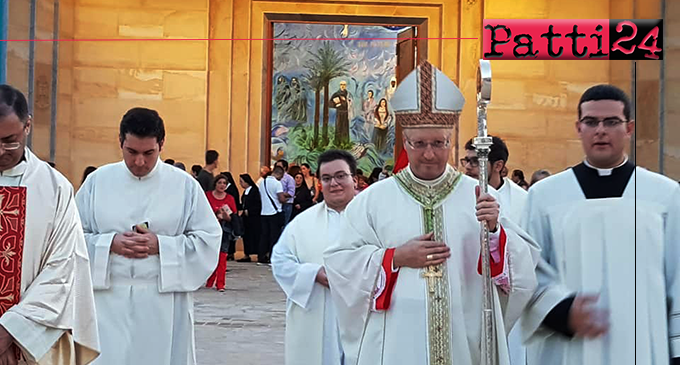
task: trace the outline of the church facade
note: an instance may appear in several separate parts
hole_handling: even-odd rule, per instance
[[[57,167],[78,187],[83,168],[119,160],[118,124],[125,111],[137,105],[157,109],[166,122],[167,140],[162,157],[181,161],[186,165],[201,164],[206,148],[220,151],[220,170],[256,175],[260,166],[272,159],[272,51],[273,23],[331,24],[342,26],[408,24],[418,25],[419,35],[430,39],[419,43],[419,52],[457,83],[467,101],[460,118],[455,149],[459,152],[476,131],[476,66],[481,54],[482,19],[509,18],[611,18],[665,18],[665,61],[630,62],[626,61],[492,61],[493,93],[488,118],[490,132],[505,139],[510,149],[509,169],[522,169],[528,177],[535,170],[545,168],[554,173],[579,163],[583,153],[574,128],[578,98],[585,89],[597,83],[611,83],[633,93],[633,73],[637,71],[637,133],[633,155],[638,164],[680,180],[680,105],[670,98],[680,93],[680,3],[667,0],[580,0],[567,3],[557,0],[370,0],[327,1],[323,0],[58,0],[58,32],[54,26],[56,0],[1,1],[8,23],[1,25],[9,39],[30,39],[31,1],[35,4],[36,18],[35,37],[41,39],[81,40],[59,42],[58,51],[53,55],[53,42],[36,42],[32,53],[28,42],[5,42],[3,77],[8,82],[31,96],[34,106],[35,128],[32,138],[33,149],[39,157],[56,162]],[[53,85],[57,85],[56,99],[52,96]],[[31,73],[28,60],[36,64]],[[33,88],[28,86],[32,74]],[[162,38],[166,41],[147,41]]]

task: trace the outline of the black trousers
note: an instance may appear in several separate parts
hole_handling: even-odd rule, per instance
[[[285,220],[283,213],[279,213],[271,216],[267,216],[263,215],[260,217],[262,230],[260,244],[258,254],[258,262],[268,262],[271,256],[272,250],[279,238],[282,232],[284,226]]]

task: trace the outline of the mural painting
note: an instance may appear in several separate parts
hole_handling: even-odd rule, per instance
[[[281,157],[295,164],[309,163],[316,171],[316,158],[326,149],[337,148],[350,151],[359,161],[359,168],[369,173],[375,168],[393,164],[394,157],[395,129],[394,115],[390,106],[390,99],[396,88],[396,39],[399,29],[393,27],[287,23],[275,23],[272,85],[271,150],[272,164]]]

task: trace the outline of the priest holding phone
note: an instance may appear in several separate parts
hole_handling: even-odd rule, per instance
[[[193,327],[193,292],[202,286],[216,267],[222,231],[203,191],[197,181],[183,171],[162,162],[159,158],[165,139],[164,122],[155,110],[135,108],[127,112],[120,123],[120,142],[124,161],[103,166],[88,177],[76,195],[90,258],[102,354],[94,363],[98,365],[142,365],[153,364],[176,365],[191,365],[196,363]]]

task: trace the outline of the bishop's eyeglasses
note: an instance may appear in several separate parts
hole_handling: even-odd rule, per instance
[[[429,146],[436,150],[442,150],[447,148],[451,145],[449,140],[437,140],[432,142],[418,141],[412,141],[406,138],[406,142],[412,149],[421,151],[426,149]]]
[[[610,128],[626,122],[626,121],[621,119],[617,117],[609,117],[602,119],[594,117],[583,117],[579,122],[589,127],[594,128],[598,127],[601,122],[605,128]]]

